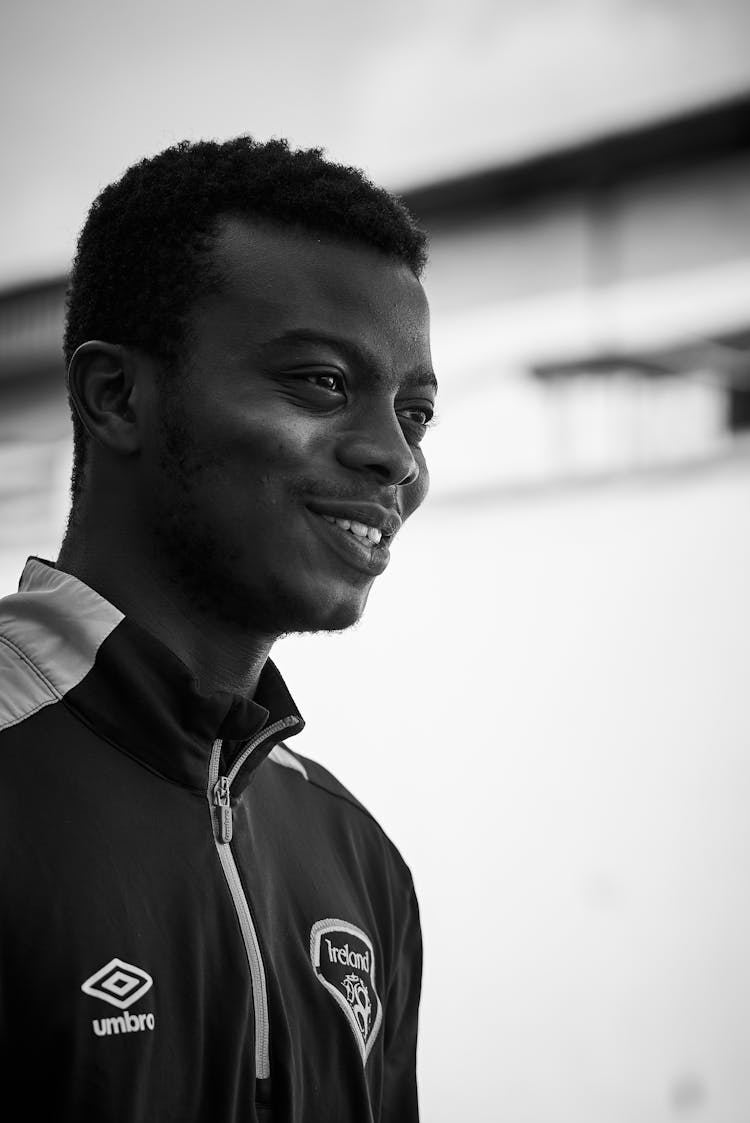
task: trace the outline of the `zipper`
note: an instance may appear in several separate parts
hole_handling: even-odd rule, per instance
[[[262,730],[260,734],[250,742],[236,760],[229,773],[228,778],[229,784],[233,783],[238,773],[245,761],[260,743],[262,741],[270,737],[276,733],[293,725],[299,724],[299,719],[291,715],[277,721],[267,728]]]
[[[233,832],[231,801],[231,785],[243,764],[259,744],[282,729],[298,724],[298,718],[289,716],[276,722],[250,741],[226,775],[219,775],[222,738],[214,741],[210,758],[207,795],[214,831],[214,840],[239,921],[251,976],[255,1029],[255,1060],[256,1078],[264,1079],[270,1076],[269,1044],[269,1021],[266,977],[256,930],[230,845]]]
[[[214,803],[218,810],[218,820],[217,829],[220,843],[225,844],[230,843],[232,836],[232,822],[231,801],[229,785],[229,779],[225,776],[220,776],[213,788]]]

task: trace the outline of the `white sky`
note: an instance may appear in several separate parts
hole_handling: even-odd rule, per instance
[[[465,168],[482,166],[571,138],[718,97],[749,86],[750,5],[741,0],[485,0],[378,0],[329,0],[313,5],[297,0],[261,4],[238,0],[129,0],[128,4],[83,0],[52,4],[37,0],[7,5],[0,26],[0,103],[3,107],[4,172],[0,178],[0,285],[66,268],[93,195],[134,161],[182,138],[282,135],[296,145],[322,145],[333,158],[364,167],[376,179],[396,189]]]

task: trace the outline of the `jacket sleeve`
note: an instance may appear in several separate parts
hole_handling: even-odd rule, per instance
[[[384,1073],[381,1123],[418,1123],[419,1117],[416,1070],[416,1059],[419,1005],[421,993],[422,959],[422,941],[418,902],[410,876],[405,908],[396,919],[397,927],[396,956],[385,1008]]]

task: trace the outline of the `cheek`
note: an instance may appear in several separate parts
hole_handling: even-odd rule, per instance
[[[416,486],[421,488],[421,493],[422,499],[426,495],[430,484],[430,475],[428,465],[423,451],[420,447],[417,451],[416,458],[420,471],[419,477],[416,482]]]
[[[408,515],[412,515],[421,505],[429,492],[430,478],[429,471],[423,454],[420,449],[415,456],[420,469],[418,479],[406,489],[404,508]]]
[[[315,475],[313,467],[319,456],[309,435],[294,427],[281,429],[277,426],[257,426],[225,436],[221,453],[222,465],[213,479],[206,479],[207,488],[214,493],[220,492],[223,505],[235,510],[278,518],[293,505],[295,497],[310,490],[310,477]]]
[[[253,425],[238,425],[223,434],[219,446],[220,455],[227,472],[239,472],[248,473],[255,479],[293,470],[310,455],[308,447],[309,438],[295,426],[262,425],[257,423]]]

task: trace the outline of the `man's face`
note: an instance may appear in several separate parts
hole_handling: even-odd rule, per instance
[[[233,220],[224,223],[212,257],[223,279],[220,291],[201,299],[191,312],[186,384],[180,379],[176,399],[162,398],[140,461],[139,496],[155,551],[154,561],[196,608],[267,635],[348,627],[361,617],[374,579],[388,564],[388,538],[371,531],[365,539],[331,520],[337,518],[394,531],[425,499],[429,478],[420,444],[433,407],[428,309],[423,289],[407,266],[370,248]]]

